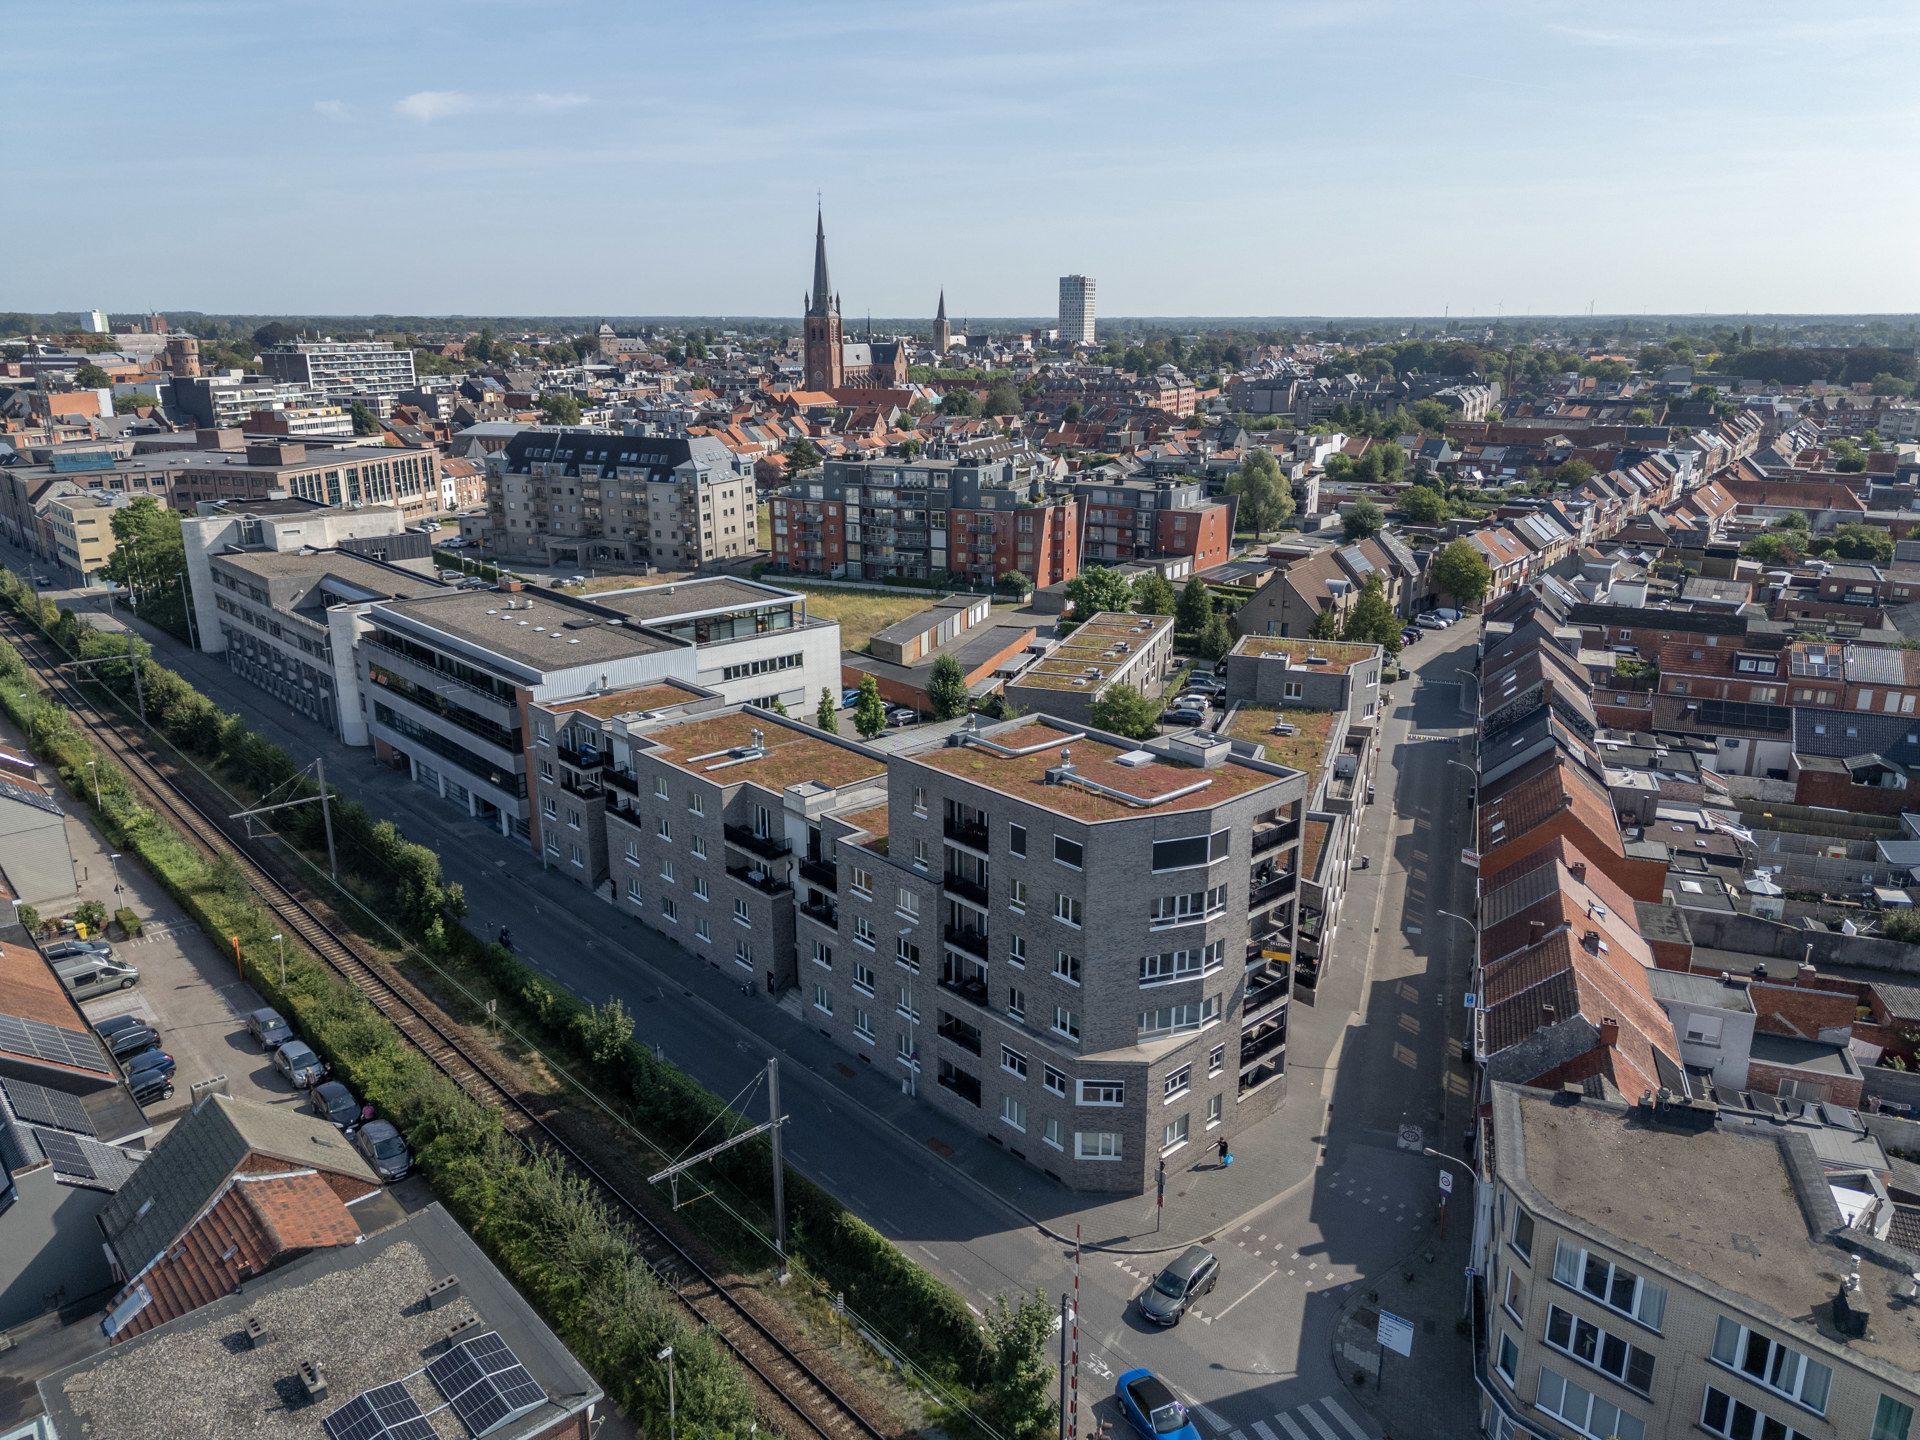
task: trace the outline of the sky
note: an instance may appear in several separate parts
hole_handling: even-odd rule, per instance
[[[197,0],[81,5],[19,0],[0,35],[0,86],[18,161],[0,237],[0,310],[192,308],[211,312],[795,316],[809,277],[816,194],[825,211],[833,276],[848,316],[927,316],[944,286],[952,318],[1051,314],[1062,273],[1093,275],[1103,315],[1370,315],[1920,311],[1920,94],[1910,82],[1920,5],[1615,1],[1579,7],[1504,0],[1319,0],[1135,5],[1128,0],[707,0],[703,3],[231,3]]]

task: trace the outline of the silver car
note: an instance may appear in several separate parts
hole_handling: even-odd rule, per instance
[[[1204,1247],[1196,1245],[1190,1247],[1162,1270],[1138,1301],[1141,1312],[1150,1322],[1164,1326],[1174,1326],[1198,1297],[1211,1291],[1217,1282],[1219,1266],[1216,1257]]]
[[[272,1064],[293,1084],[304,1089],[316,1084],[325,1078],[328,1068],[311,1048],[300,1040],[289,1040],[275,1051]]]

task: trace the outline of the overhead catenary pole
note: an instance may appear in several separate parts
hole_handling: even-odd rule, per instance
[[[772,1160],[772,1191],[775,1232],[775,1245],[780,1265],[779,1281],[784,1284],[789,1278],[786,1238],[783,1163],[781,1128],[782,1115],[779,1098],[778,1059],[770,1056],[767,1069]]]
[[[1067,1430],[1067,1406],[1068,1360],[1067,1355],[1070,1299],[1067,1294],[1062,1293],[1060,1300],[1059,1322],[1060,1334],[1058,1429],[1060,1440],[1066,1440]]]
[[[1078,1326],[1081,1250],[1081,1226],[1076,1222],[1074,1243],[1070,1349],[1070,1367],[1068,1385],[1069,1399],[1068,1440],[1075,1440],[1078,1435],[1078,1361]]]
[[[337,885],[338,879],[337,858],[333,828],[331,822],[329,793],[324,770],[324,758],[316,755],[315,766],[316,778],[319,789],[323,818],[323,822],[331,876]]]

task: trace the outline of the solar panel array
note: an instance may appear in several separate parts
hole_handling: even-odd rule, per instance
[[[101,1048],[93,1036],[83,1031],[66,1030],[41,1022],[10,1015],[0,1015],[0,1048],[13,1053],[105,1074],[112,1073]]]
[[[61,1131],[35,1128],[33,1133],[43,1152],[59,1174],[90,1179],[97,1178],[95,1169],[77,1137]]]
[[[78,1097],[23,1080],[8,1078],[0,1081],[13,1111],[23,1121],[36,1125],[43,1125],[90,1136],[97,1136],[97,1129]]]
[[[323,1424],[328,1440],[438,1440],[437,1434],[403,1384],[394,1381],[362,1393],[325,1418]]]
[[[483,1436],[507,1420],[530,1411],[545,1401],[546,1395],[497,1332],[490,1332],[459,1344],[428,1364],[427,1372],[472,1437]]]

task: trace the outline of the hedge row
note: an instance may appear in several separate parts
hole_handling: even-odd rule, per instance
[[[239,868],[223,857],[208,861],[162,817],[138,803],[128,777],[110,757],[94,751],[71,715],[37,690],[17,651],[0,642],[0,701],[78,803],[92,806],[94,768],[98,771],[98,824],[116,847],[139,858],[208,935],[223,945],[238,943],[242,966],[256,990],[287,1015],[342,1079],[401,1127],[434,1191],[545,1316],[563,1341],[649,1436],[667,1434],[666,1376],[652,1358],[664,1344],[674,1346],[681,1423],[713,1435],[745,1435],[753,1418],[753,1398],[740,1369],[703,1327],[690,1323],[672,1295],[655,1279],[623,1228],[588,1187],[546,1156],[532,1155],[503,1132],[499,1116],[480,1107],[437,1072],[361,994],[303,951],[290,956],[282,984],[278,970],[277,919],[255,898]]]
[[[743,1124],[720,1100],[631,1038],[631,1025],[617,1011],[590,1006],[552,984],[508,950],[478,940],[458,921],[466,906],[458,885],[445,882],[435,852],[405,839],[390,822],[375,822],[357,802],[335,800],[332,811],[342,882],[379,925],[385,916],[456,984],[482,978],[498,996],[501,1022],[585,1094],[613,1106],[656,1154],[673,1155]],[[825,1293],[842,1295],[849,1313],[939,1383],[975,1387],[989,1371],[988,1342],[964,1300],[814,1184],[789,1171],[786,1176],[790,1260]],[[178,675],[147,659],[140,670],[148,720],[163,737],[245,791],[277,801],[316,791],[285,751],[253,734],[240,717],[225,713]],[[700,1177],[725,1204],[689,1206],[680,1215],[697,1233],[735,1261],[755,1268],[768,1264],[771,1223],[771,1151],[763,1138],[737,1147],[712,1161]],[[83,659],[124,653],[125,643],[45,604],[35,618],[55,639]],[[301,806],[274,817],[283,834],[311,853],[325,853],[319,806]],[[88,672],[131,706],[134,697],[130,667],[107,663]],[[12,575],[0,571],[0,598],[31,615],[34,598]]]

